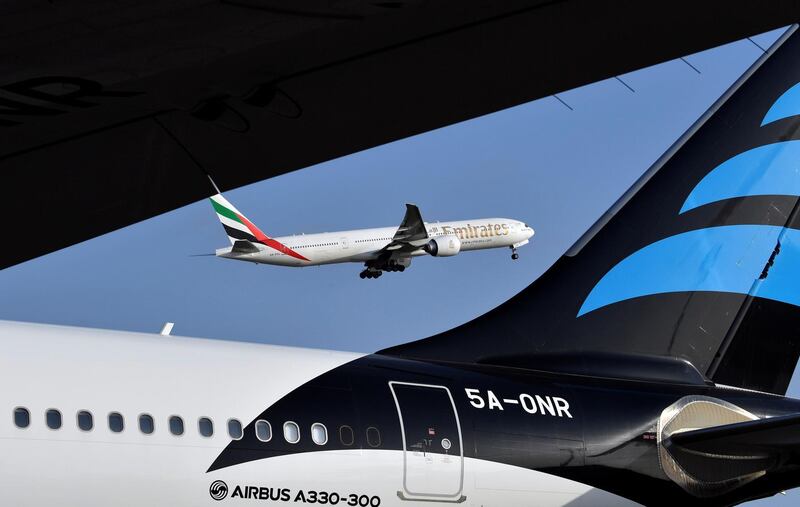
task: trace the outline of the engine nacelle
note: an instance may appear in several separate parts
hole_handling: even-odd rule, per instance
[[[443,257],[453,256],[459,253],[461,248],[461,241],[456,235],[447,235],[433,238],[423,247],[425,251],[432,256]]]

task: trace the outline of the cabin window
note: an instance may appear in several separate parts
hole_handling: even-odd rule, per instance
[[[82,410],[77,413],[77,423],[80,430],[84,431],[88,431],[92,430],[93,426],[93,418],[92,414],[88,411]]]
[[[115,412],[109,413],[108,420],[109,428],[112,432],[119,433],[123,431],[124,427],[124,420],[122,414]]]
[[[30,423],[30,415],[29,411],[25,408],[21,407],[14,408],[14,421],[15,425],[19,428],[27,428]]]
[[[213,423],[210,418],[206,417],[201,417],[198,421],[198,426],[200,434],[204,437],[211,437],[213,434]]]
[[[258,420],[255,425],[255,432],[258,439],[263,442],[269,442],[272,437],[272,430],[271,425],[268,421],[264,420]]]
[[[379,430],[375,427],[368,427],[366,432],[367,442],[371,447],[375,448],[381,446],[381,438]]]
[[[353,445],[354,441],[354,433],[352,427],[344,425],[339,428],[339,437],[341,444],[345,446],[349,446]]]
[[[238,440],[242,438],[243,434],[242,426],[240,421],[236,419],[230,419],[228,422],[228,432],[230,437],[235,440]]]
[[[311,427],[311,433],[313,442],[318,445],[325,445],[328,440],[328,435],[326,426],[320,423],[314,423]]]
[[[283,428],[284,437],[287,442],[293,444],[297,443],[300,439],[300,435],[299,426],[295,422],[289,421],[284,423]]]
[[[141,432],[148,435],[154,433],[154,421],[152,417],[148,414],[141,414],[139,417],[139,427]]]
[[[61,428],[62,424],[62,418],[61,413],[57,410],[53,409],[49,409],[46,413],[46,423],[49,428],[55,430]]]
[[[169,427],[171,434],[176,435],[174,436],[179,436],[183,435],[184,431],[184,423],[182,418],[178,416],[171,416],[169,419]]]

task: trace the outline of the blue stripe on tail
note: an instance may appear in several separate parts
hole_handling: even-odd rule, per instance
[[[794,116],[800,115],[800,82],[782,94],[769,109],[761,123],[761,126],[780,120]]]
[[[761,146],[732,157],[716,167],[699,182],[686,199],[680,211],[682,213],[703,205],[727,199],[760,195],[783,195],[800,196],[800,141],[794,140]]]
[[[748,294],[800,306],[800,231],[777,226],[757,225],[736,225],[709,228],[678,234],[647,246],[634,253],[616,265],[595,285],[578,312],[579,316],[613,303],[637,297],[674,292],[709,291]],[[780,238],[781,248],[765,280],[759,279]]]

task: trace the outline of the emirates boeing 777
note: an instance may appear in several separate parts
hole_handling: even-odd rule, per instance
[[[266,235],[219,193],[209,199],[229,238],[231,246],[216,250],[216,256],[265,264],[299,267],[348,262],[364,263],[365,268],[360,274],[361,278],[378,278],[384,271],[401,272],[410,266],[412,257],[423,255],[442,257],[454,256],[460,252],[493,248],[511,248],[513,260],[518,258],[517,248],[527,244],[534,233],[533,229],[523,222],[505,218],[490,218],[460,221],[424,223],[417,205],[406,204],[406,214],[399,227],[374,228],[314,234],[305,234],[273,238]]]

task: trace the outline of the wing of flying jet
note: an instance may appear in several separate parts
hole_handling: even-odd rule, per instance
[[[390,244],[382,249],[389,252],[409,252],[417,249],[423,246],[427,241],[429,237],[419,210],[417,206],[406,202],[406,213]]]
[[[223,191],[532,100],[786,25],[800,18],[800,5],[790,0],[736,1],[735,16],[719,16],[731,10],[729,0],[640,2],[633,0],[512,0],[501,2],[478,0],[329,1],[245,0],[207,1],[109,0],[102,2],[2,2],[0,13],[4,22],[0,72],[0,159],[4,186],[16,190],[3,196],[6,209],[26,209],[26,219],[7,222],[5,235],[26,240],[0,251],[0,269],[203,199],[213,193],[202,173],[213,174]],[[30,234],[30,223],[48,223],[48,234]]]

